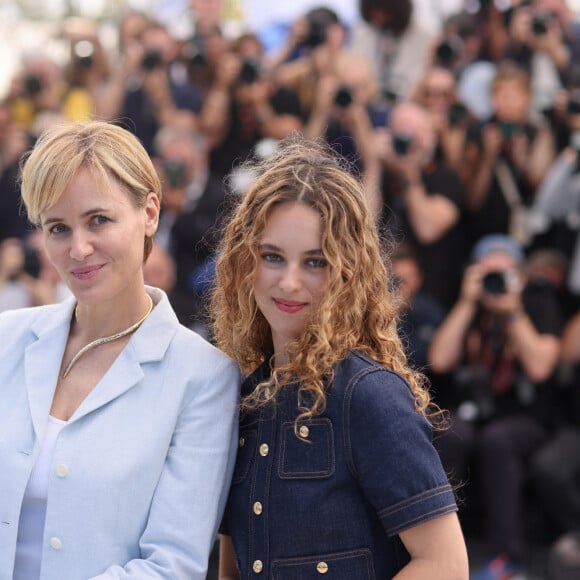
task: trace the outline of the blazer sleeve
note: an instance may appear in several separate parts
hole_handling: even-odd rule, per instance
[[[139,543],[141,558],[132,560],[123,566],[113,565],[92,580],[129,579],[168,579],[181,578],[205,580],[209,557],[225,505],[234,465],[237,446],[238,420],[239,373],[234,362],[224,357],[208,376],[201,388],[196,388],[185,402],[177,420],[163,470],[154,494],[146,527]]]

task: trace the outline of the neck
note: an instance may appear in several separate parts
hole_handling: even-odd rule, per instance
[[[73,325],[72,330],[77,337],[83,337],[87,341],[118,333],[132,325],[143,317],[150,309],[152,303],[151,296],[144,292],[129,303],[111,301],[96,305],[89,305],[77,303],[72,321]]]

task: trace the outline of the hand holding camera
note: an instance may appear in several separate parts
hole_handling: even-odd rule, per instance
[[[522,309],[521,298],[522,285],[520,276],[516,270],[510,269],[496,269],[486,271],[481,278],[481,303],[485,308],[493,313],[500,315],[509,315]]]

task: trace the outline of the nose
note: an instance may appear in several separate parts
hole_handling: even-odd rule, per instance
[[[90,241],[87,233],[81,230],[75,230],[71,236],[71,242],[69,254],[72,259],[76,261],[82,261],[93,252],[93,247]]]
[[[302,285],[302,277],[299,266],[290,264],[282,271],[279,283],[280,289],[285,293],[290,294],[300,289]]]

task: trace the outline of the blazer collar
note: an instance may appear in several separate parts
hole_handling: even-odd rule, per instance
[[[151,314],[133,335],[129,342],[94,389],[81,404],[68,422],[73,422],[108,403],[136,385],[144,376],[142,365],[161,360],[165,354],[180,325],[165,293],[158,289],[146,287],[156,304]],[[25,377],[34,428],[39,437],[43,433],[58,379],[61,362],[69,331],[70,321],[75,305],[75,298],[70,298],[60,304],[48,307],[37,319],[31,327],[37,338],[25,351]]]

